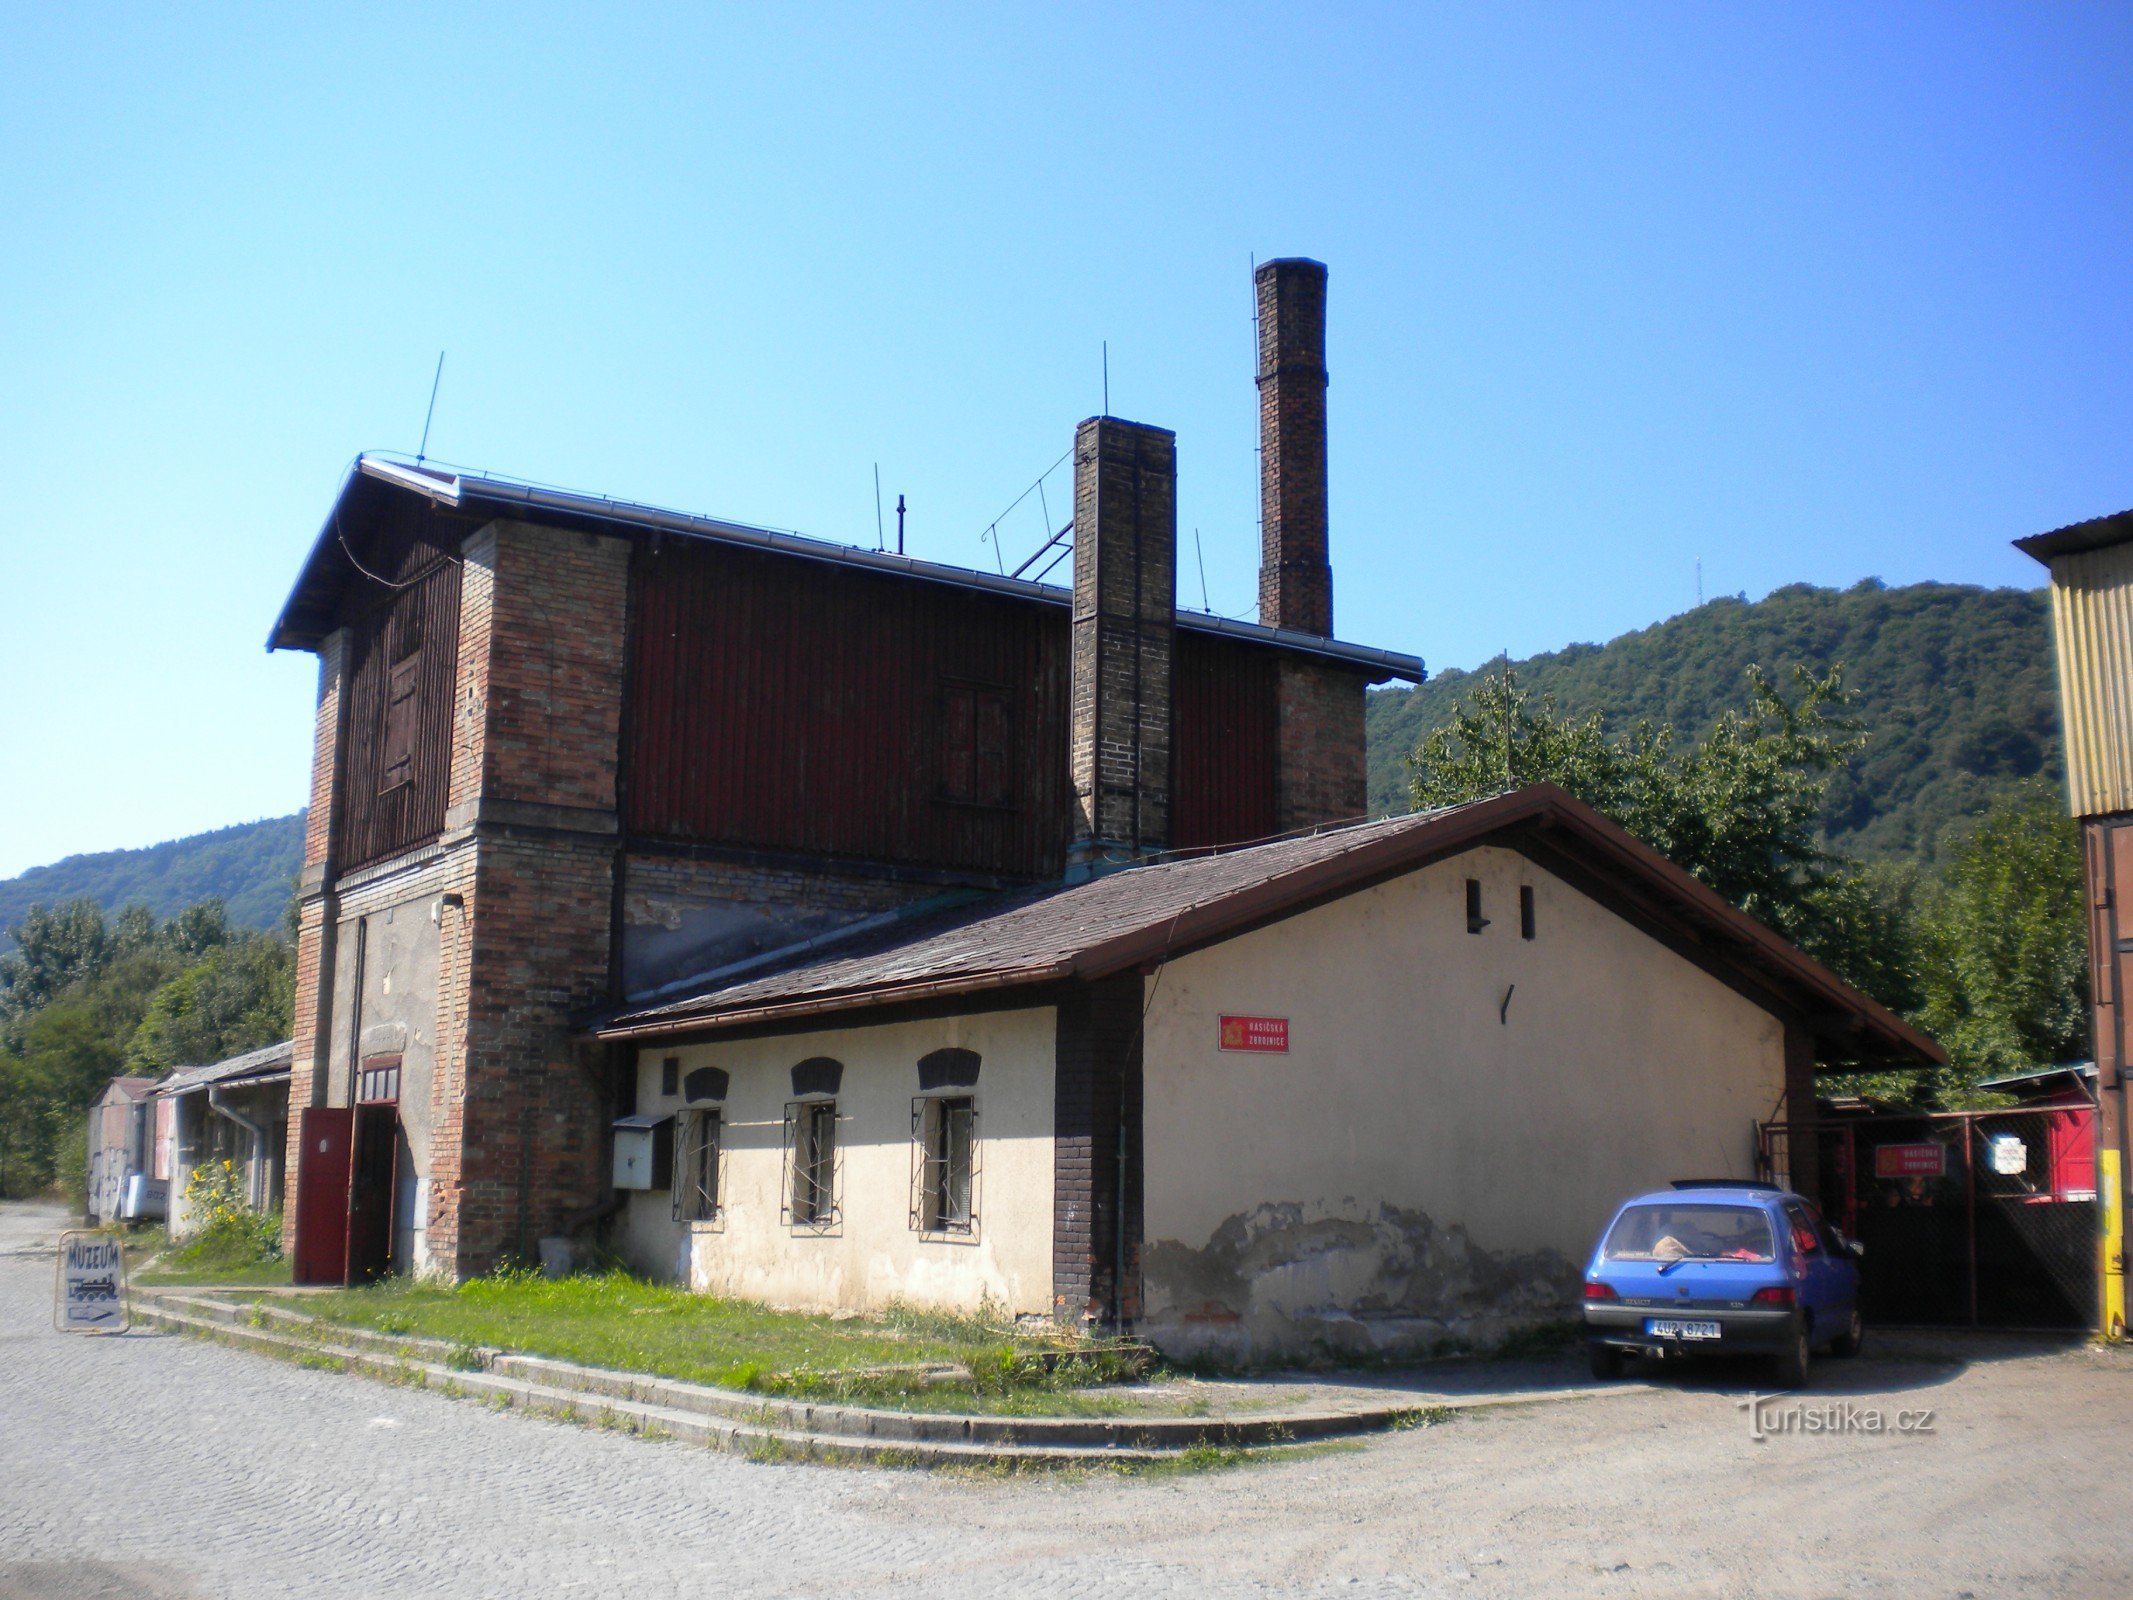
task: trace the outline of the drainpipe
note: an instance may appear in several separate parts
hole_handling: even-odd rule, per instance
[[[264,1126],[234,1109],[221,1098],[222,1090],[211,1085],[208,1092],[209,1107],[247,1131],[252,1137],[252,1170],[248,1182],[248,1198],[253,1211],[262,1210],[260,1191],[266,1168],[267,1134]]]

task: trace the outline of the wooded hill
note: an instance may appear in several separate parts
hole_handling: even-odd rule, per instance
[[[72,856],[0,882],[0,949],[8,945],[4,930],[18,922],[33,904],[56,906],[83,896],[95,901],[108,916],[131,904],[145,905],[158,919],[166,919],[207,898],[221,898],[232,926],[268,930],[281,926],[302,860],[304,812],[291,815],[238,825],[141,848]]]
[[[1573,716],[1600,710],[1618,730],[1642,717],[1673,724],[1685,738],[1700,736],[1724,709],[1746,707],[1745,668],[1753,662],[1780,674],[1796,662],[1820,672],[1842,661],[1872,742],[1857,763],[1832,786],[1825,824],[1830,845],[1860,856],[1932,858],[1949,821],[1979,814],[2025,776],[2062,777],[2044,592],[1935,584],[1888,588],[1870,580],[1842,591],[1795,584],[1754,603],[1725,598],[1602,645],[1579,644],[1512,663],[1523,681]],[[57,904],[86,895],[110,913],[135,902],[166,918],[207,897],[220,896],[237,927],[273,928],[283,916],[302,854],[302,812],[130,850],[75,856],[0,883],[0,930],[17,921],[32,903]],[[1408,809],[1401,757],[1443,720],[1476,675],[1452,669],[1420,687],[1372,693],[1367,713],[1371,804],[1379,813]]]
[[[1860,857],[1933,859],[1949,822],[1978,815],[2027,777],[2063,778],[2045,592],[1938,584],[1890,588],[1870,579],[1845,591],[1790,585],[1757,602],[1723,598],[1603,645],[1580,644],[1511,663],[1523,685],[1549,695],[1568,716],[1603,713],[1611,730],[1624,731],[1640,718],[1673,725],[1682,737],[1700,737],[1723,710],[1747,707],[1745,670],[1754,663],[1782,676],[1796,663],[1820,673],[1841,662],[1871,743],[1832,787],[1823,817],[1830,847]],[[1453,704],[1499,661],[1471,673],[1451,669],[1420,687],[1373,692],[1367,711],[1371,804],[1377,813],[1409,810],[1402,758],[1430,731],[1449,719]]]

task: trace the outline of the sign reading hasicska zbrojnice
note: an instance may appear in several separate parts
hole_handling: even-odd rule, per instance
[[[1224,1051],[1255,1053],[1289,1053],[1289,1020],[1284,1017],[1224,1015],[1219,1018],[1218,1048]]]
[[[55,1320],[61,1331],[122,1332],[128,1324],[124,1298],[124,1248],[115,1236],[97,1231],[75,1230],[62,1233],[59,1244]]]

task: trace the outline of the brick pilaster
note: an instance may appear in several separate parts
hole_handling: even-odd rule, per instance
[[[323,1103],[332,989],[333,923],[333,851],[339,807],[342,708],[348,634],[337,629],[319,643],[311,781],[299,892],[290,1099],[285,1141],[283,1219],[284,1250],[293,1253],[296,1221],[295,1201],[302,1109]]]
[[[537,1242],[605,1192],[601,1161],[608,1110],[600,1077],[576,1060],[570,1020],[607,997],[617,826],[616,809],[628,554],[623,540],[522,524],[496,524],[469,539],[465,548],[447,831],[472,840],[455,905],[440,929],[439,1019],[432,1107],[429,1256],[456,1276],[479,1274],[507,1257],[531,1257]]]
[[[1078,986],[1064,997],[1058,1011],[1055,1062],[1053,1301],[1055,1319],[1064,1324],[1117,1320],[1129,1325],[1142,1315],[1141,1262],[1143,1228],[1142,1061],[1143,980],[1135,973]],[[1121,1231],[1125,1277],[1119,1281]]]

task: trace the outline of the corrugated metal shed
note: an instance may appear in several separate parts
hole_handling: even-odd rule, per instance
[[[2049,565],[2056,659],[2072,815],[2095,816],[2133,811],[2133,512],[2125,512],[2020,541],[2017,546]]]

